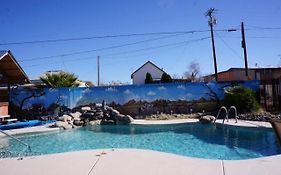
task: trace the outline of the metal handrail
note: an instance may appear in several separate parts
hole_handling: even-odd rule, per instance
[[[9,137],[17,141],[28,148],[29,151],[31,151],[31,148],[29,144],[28,146],[28,144],[13,136],[0,129],[0,132]]]
[[[231,106],[228,111],[227,116],[227,123],[229,120],[228,119],[229,113],[231,110],[232,108],[234,111],[235,119],[235,123],[237,123],[238,122],[237,117],[237,110],[235,106]],[[224,124],[224,121],[223,122]]]
[[[225,120],[225,118],[228,123],[229,121],[229,114],[232,108],[234,111],[235,119],[235,123],[239,122],[237,120],[237,110],[235,106],[231,106],[228,111],[227,108],[224,106],[222,106],[219,111],[214,122],[215,122],[219,115],[222,109],[224,109],[226,113],[225,117],[224,118],[222,123],[224,124]]]
[[[220,114],[222,109],[224,109],[226,114],[225,118],[227,116],[228,112],[226,107],[224,106],[222,106],[219,110],[217,115],[214,121],[214,124]]]

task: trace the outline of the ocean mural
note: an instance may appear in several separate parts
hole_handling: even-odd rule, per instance
[[[210,82],[206,83],[202,82],[194,83],[176,83],[158,84],[138,85],[116,86],[97,87],[85,88],[20,88],[12,89],[10,96],[10,111],[11,115],[21,118],[37,118],[41,116],[52,115],[56,110],[65,111],[72,111],[82,107],[83,106],[89,106],[104,102],[108,105],[118,110],[122,113],[134,116],[139,115],[145,115],[155,113],[187,113],[205,110],[206,111],[211,111],[217,108],[224,96],[224,89],[237,85],[241,85],[257,91],[259,88],[259,81],[243,81],[245,82],[233,83],[222,83]]]

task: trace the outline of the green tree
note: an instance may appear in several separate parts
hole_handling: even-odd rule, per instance
[[[161,79],[161,83],[169,83],[173,81],[170,75],[166,73],[163,73]]]
[[[252,90],[251,89],[240,86],[234,86],[236,87],[229,88],[225,90],[224,105],[228,107],[233,106],[234,106],[237,108],[238,112],[242,113],[247,112],[251,112],[255,111],[259,109],[259,105],[255,97],[255,92]]]
[[[145,84],[149,84],[153,83],[153,79],[150,73],[147,72],[146,75]]]
[[[79,83],[77,81],[78,78],[74,74],[61,71],[57,73],[47,73],[39,78],[43,81],[47,86],[56,88],[61,87],[78,87],[79,85]]]

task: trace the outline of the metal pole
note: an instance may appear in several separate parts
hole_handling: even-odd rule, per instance
[[[244,52],[245,69],[245,75],[247,79],[248,77],[248,66],[247,55],[247,51],[245,37],[244,24],[242,21],[241,26],[242,40],[241,44]]]
[[[215,44],[213,30],[213,25],[214,24],[210,23],[211,31],[212,46],[213,56],[214,62],[215,76],[215,80],[218,81],[217,65],[216,57]],[[212,20],[212,18],[210,15],[210,20]]]
[[[215,43],[214,38],[213,27],[216,23],[216,20],[214,16],[213,15],[213,14],[216,10],[214,8],[210,8],[206,13],[206,16],[210,17],[209,18],[208,24],[209,24],[211,31],[212,47],[213,56],[214,62],[215,76],[215,80],[218,81],[217,63],[216,58]]]

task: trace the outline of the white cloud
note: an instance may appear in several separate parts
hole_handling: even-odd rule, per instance
[[[190,93],[187,93],[186,96],[187,97],[191,97],[194,96]]]
[[[91,89],[87,88],[81,92],[84,94],[92,92]]]
[[[122,93],[127,94],[134,94],[128,89],[127,89]]]
[[[156,95],[156,93],[152,91],[149,91],[147,94],[147,95],[152,96]]]
[[[159,87],[158,86],[158,90],[165,90],[167,89],[163,86]]]
[[[106,88],[105,91],[110,92],[117,92],[117,89],[112,87],[108,87],[110,88]]]
[[[58,90],[54,88],[50,88],[49,91],[51,93],[57,92]]]
[[[178,84],[177,89],[180,89],[185,90],[186,89],[185,86],[181,85],[179,85]]]

